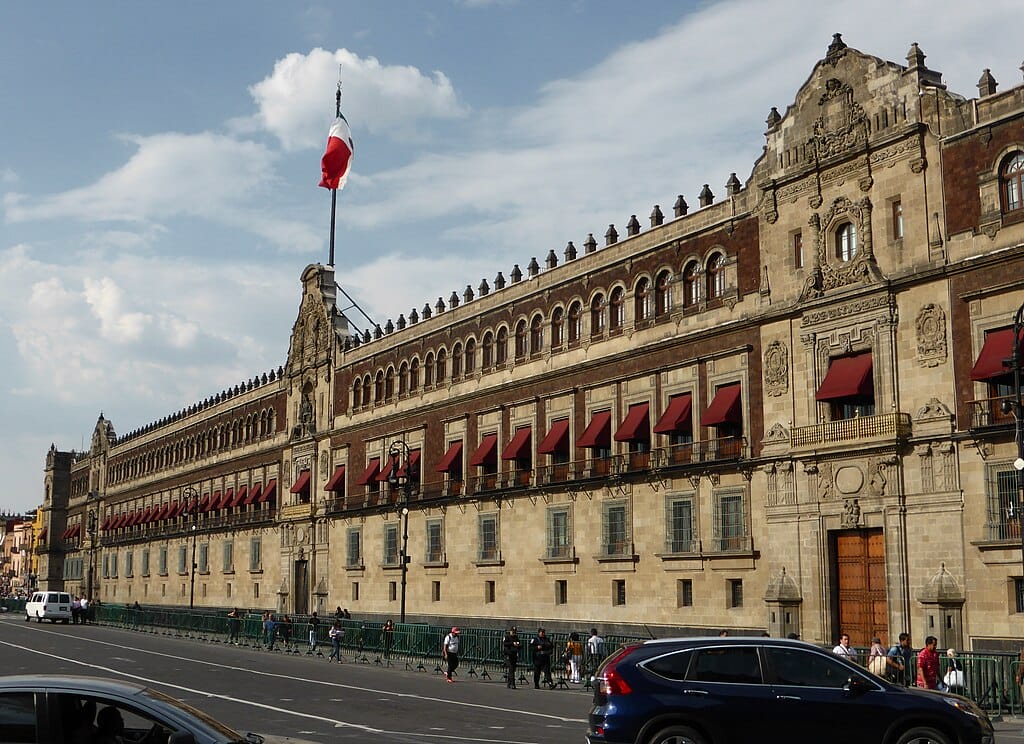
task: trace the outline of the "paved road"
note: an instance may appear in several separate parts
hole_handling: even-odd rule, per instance
[[[582,742],[590,695],[580,690],[508,690],[500,679],[463,678],[449,686],[430,664],[426,673],[359,663],[329,664],[315,657],[272,653],[94,625],[84,626],[25,623],[22,617],[9,615],[0,616],[0,673],[73,673],[134,679],[157,688],[206,711],[236,729],[318,742],[355,741],[377,744],[403,742],[476,742],[482,744],[555,744]],[[1007,718],[996,722],[996,744],[1024,744],[1024,718]]]
[[[454,684],[446,684],[443,675],[405,670],[358,663],[329,664],[315,657],[288,655],[136,632],[112,627],[39,624],[9,614],[0,619],[0,670],[4,673],[70,673],[127,678],[148,684],[202,709],[236,729],[321,742],[352,741],[375,743],[450,741],[501,744],[557,744],[582,741],[590,696],[578,690],[507,689],[502,681],[461,678]]]

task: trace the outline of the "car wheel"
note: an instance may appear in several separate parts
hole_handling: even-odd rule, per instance
[[[691,728],[684,726],[672,726],[661,730],[648,740],[648,744],[706,744],[705,738]]]
[[[66,618],[65,617],[62,621],[62,624],[68,624],[69,622],[70,621]]]
[[[25,616],[25,621],[28,622],[29,622],[31,618],[30,617],[27,613]]]
[[[43,619],[42,616],[37,614],[36,620],[37,618],[37,623],[41,623]]]
[[[935,729],[928,727],[916,727],[902,734],[897,741],[897,744],[951,744],[951,740],[943,733]]]

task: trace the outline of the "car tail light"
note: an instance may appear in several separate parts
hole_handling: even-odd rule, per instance
[[[623,677],[618,673],[616,668],[619,663],[639,647],[639,644],[633,644],[622,648],[606,660],[602,665],[595,680],[598,694],[606,696],[621,695],[631,694],[632,689]]]

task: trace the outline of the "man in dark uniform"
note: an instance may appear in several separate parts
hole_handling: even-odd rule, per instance
[[[539,689],[541,676],[543,672],[545,684],[554,689],[551,674],[550,662],[553,649],[553,644],[547,636],[544,628],[538,628],[537,636],[533,638],[530,644],[534,673],[534,687]]]
[[[506,675],[507,687],[511,689],[516,689],[516,675],[520,645],[520,641],[515,626],[511,626],[506,633],[503,644],[505,658],[506,660]]]

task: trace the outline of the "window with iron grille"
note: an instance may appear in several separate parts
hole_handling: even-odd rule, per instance
[[[572,554],[571,512],[568,505],[549,507],[547,513],[547,553],[546,557],[550,559],[569,558]]]
[[[685,553],[694,552],[693,496],[667,496],[666,501],[666,543],[665,550],[669,553]]]
[[[179,546],[178,553],[178,573],[183,574],[188,573],[187,566],[187,546]]]
[[[1018,578],[1014,578],[1015,609],[1016,613],[1024,613],[1024,579]]]
[[[199,545],[198,568],[199,572],[206,573],[209,571],[209,543],[204,543]]]
[[[989,539],[996,540],[1019,539],[1020,535],[1021,514],[1020,510],[1022,506],[1019,500],[1017,474],[1010,463],[986,465],[986,485],[988,508],[988,525]]]
[[[677,607],[688,607],[693,606],[693,588],[692,579],[679,579],[677,582]]]
[[[746,500],[742,491],[727,491],[716,494],[714,505],[715,546],[718,551],[742,550],[748,548],[748,526],[745,512],[746,508]]]
[[[133,551],[128,551],[125,555],[125,577],[133,577]]]
[[[729,579],[729,607],[734,608],[739,608],[743,606],[743,581],[740,579]]]
[[[382,563],[386,566],[399,565],[398,525],[385,525],[383,537],[383,550]]]
[[[109,560],[110,556],[104,554],[102,562],[102,578],[109,578],[110,576]]]
[[[233,542],[228,541],[223,544],[223,572],[233,572]]]
[[[478,525],[478,561],[496,561],[500,558],[498,514],[494,513],[480,515]]]
[[[111,578],[118,578],[118,555],[115,553],[111,555],[111,566],[110,564],[111,572]]]
[[[260,571],[262,566],[261,543],[261,538],[252,538],[250,544],[250,554],[249,571]]]
[[[609,556],[626,555],[631,551],[628,506],[625,500],[605,502],[602,514],[602,554]]]
[[[612,604],[615,606],[622,606],[626,604],[626,581],[623,579],[613,580],[612,589]]]
[[[563,579],[555,580],[555,605],[563,605],[567,604],[568,600],[567,580]]]
[[[426,522],[426,550],[425,563],[443,563],[444,556],[443,521],[440,519],[431,519]]]
[[[361,556],[361,530],[357,528],[347,530],[346,567],[358,567],[362,565]]]

